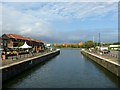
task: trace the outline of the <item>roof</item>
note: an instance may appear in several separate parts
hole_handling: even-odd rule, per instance
[[[43,43],[45,43],[39,40],[32,40],[34,42]]]
[[[5,34],[7,37],[16,39],[25,40],[31,40],[31,38],[20,36],[22,35],[10,34]]]
[[[9,38],[18,39],[22,40],[26,40],[35,42],[39,42],[44,43],[42,41],[38,40],[33,40],[33,39],[29,37],[25,37],[20,35],[12,34],[3,34],[5,35]]]

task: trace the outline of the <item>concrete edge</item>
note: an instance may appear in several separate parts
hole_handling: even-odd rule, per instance
[[[109,60],[109,59],[104,58],[100,56],[98,56],[94,54],[87,51],[83,51],[90,54],[96,57],[104,60],[111,63],[116,65],[119,66],[120,66],[120,64],[117,63]]]
[[[104,58],[100,56],[96,55],[84,50],[85,51],[81,51],[81,53],[95,62],[106,69],[107,70],[119,77],[120,77],[120,64],[114,62],[109,60],[109,59]],[[105,64],[105,62],[106,62],[106,63]]]
[[[34,59],[42,57],[56,52],[61,50],[57,49],[57,50],[47,53],[46,53],[42,55],[37,56],[30,58],[17,62],[7,65],[6,65],[2,67],[0,67],[0,71],[1,70],[5,68],[13,66],[27,61],[34,60]]]

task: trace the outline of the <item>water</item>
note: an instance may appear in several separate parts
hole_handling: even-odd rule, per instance
[[[36,66],[31,69],[24,72],[20,75],[15,78],[4,84],[3,83],[3,87],[16,88],[115,88],[120,87],[120,79],[102,67],[98,65],[88,58],[87,58],[81,54],[79,49],[61,49],[61,54],[55,57],[48,61],[43,63]]]

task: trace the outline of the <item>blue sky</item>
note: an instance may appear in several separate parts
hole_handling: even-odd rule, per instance
[[[99,31],[101,34],[101,40],[103,43],[106,42],[117,42],[118,38],[118,3],[116,2],[36,2],[18,2],[4,2],[6,3],[2,3],[2,25],[2,34],[5,33],[13,33],[29,37],[31,37],[35,39],[39,39],[44,41],[48,43],[77,43],[81,41],[83,41],[92,40],[94,36],[96,42],[98,42]]]

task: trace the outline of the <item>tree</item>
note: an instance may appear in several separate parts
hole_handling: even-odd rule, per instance
[[[120,45],[120,42],[116,42],[114,43],[112,44],[114,45]]]
[[[85,48],[90,48],[95,46],[94,42],[92,41],[88,41],[86,42],[85,43]]]
[[[19,42],[18,45],[19,48],[21,46],[25,43],[23,42]]]

